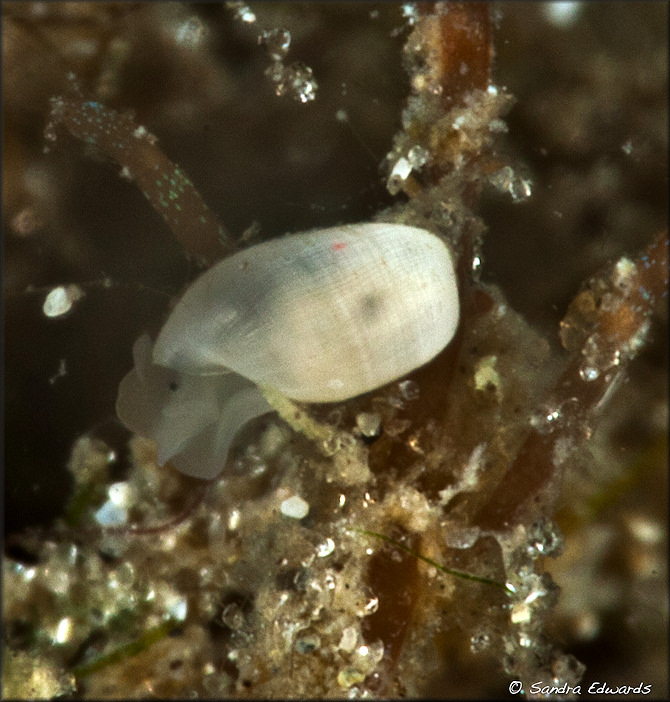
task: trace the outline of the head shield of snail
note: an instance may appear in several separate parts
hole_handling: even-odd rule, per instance
[[[224,466],[228,448],[238,430],[253,417],[272,411],[257,385],[272,386],[293,400],[317,403],[337,402],[369,392],[403,376],[434,358],[453,338],[460,314],[453,261],[445,244],[430,232],[406,225],[375,223],[343,226],[284,237],[254,246],[220,262],[197,279],[174,308],[152,348],[148,337],[139,338],[134,347],[135,368],[121,381],[116,413],[130,429],[157,441],[160,464],[170,460],[181,472],[201,478],[214,478]]]

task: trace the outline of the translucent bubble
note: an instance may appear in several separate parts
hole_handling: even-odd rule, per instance
[[[600,335],[596,332],[587,339],[581,352],[584,358],[580,367],[579,372],[581,379],[587,382],[591,382],[597,379],[605,372],[614,366],[618,366],[621,361],[621,349],[600,338]],[[641,342],[638,346],[642,346]]]
[[[519,203],[528,199],[532,193],[532,184],[530,180],[516,173],[511,166],[505,166],[490,176],[489,181],[493,186],[502,192],[506,192],[510,194],[514,203]]]
[[[528,549],[529,554],[534,557],[543,556],[559,556],[564,547],[564,541],[559,529],[552,521],[542,518],[532,524],[527,533],[528,540],[529,544]]]
[[[221,617],[222,622],[233,631],[238,631],[244,627],[245,621],[245,617],[243,612],[239,605],[235,603],[230,603],[224,607]]]
[[[398,384],[401,396],[408,401],[412,401],[418,399],[420,394],[420,390],[419,385],[415,381],[409,380],[405,380]]]

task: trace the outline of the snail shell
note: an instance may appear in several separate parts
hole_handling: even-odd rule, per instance
[[[452,258],[444,242],[425,230],[397,224],[374,223],[351,225],[290,236],[260,244],[229,257],[202,275],[187,291],[169,317],[156,342],[153,353],[154,363],[192,375],[217,374],[228,368],[259,384],[271,385],[294,400],[309,402],[335,402],[366,393],[406,374],[434,358],[451,340],[459,320],[458,295]]]
[[[196,280],[172,311],[153,348],[147,335],[134,345],[135,368],[120,383],[117,413],[127,427],[158,442],[159,464],[169,460],[184,474],[211,479],[221,471],[235,433],[251,419],[272,410],[257,385],[272,386],[294,400],[319,403],[340,401],[369,392],[409,373],[432,359],[449,343],[458,325],[459,309],[455,272],[449,250],[439,238],[422,229],[396,224],[373,223],[344,226],[294,235],[257,245],[223,260]]]

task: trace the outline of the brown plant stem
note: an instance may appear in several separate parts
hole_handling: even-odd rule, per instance
[[[216,216],[207,206],[193,184],[182,170],[162,153],[157,144],[157,139],[127,113],[121,113],[106,107],[101,103],[77,97],[58,97],[52,99],[51,121],[45,131],[45,138],[55,141],[55,127],[61,123],[75,137],[94,147],[123,167],[122,175],[134,181],[147,199],[164,220],[186,252],[203,264],[212,264],[236,248],[232,239]]]
[[[440,85],[443,114],[455,107],[465,105],[467,95],[476,90],[486,90],[491,76],[492,48],[488,3],[419,3],[420,18],[407,44],[419,41],[432,81]],[[385,649],[383,673],[377,684],[367,683],[375,696],[387,695],[414,613],[414,609],[420,598],[420,579],[416,560],[410,552],[396,552],[393,559],[390,548],[384,548],[375,554],[369,564],[367,579],[370,589],[379,599],[379,610],[364,620],[364,634],[367,640],[382,639]],[[410,376],[421,387],[421,401],[416,404],[408,416],[414,427],[424,427],[431,418],[443,416],[450,383],[463,337],[463,322],[448,348],[429,364]],[[397,442],[383,438],[371,449],[370,462],[383,472],[388,465],[411,464],[415,458]],[[467,222],[463,231],[461,252],[457,272],[464,309],[470,310],[470,271],[474,234]],[[428,173],[434,188],[443,176],[455,170],[454,163],[439,153],[434,155],[438,163]],[[466,207],[472,209],[478,201],[481,190],[481,182],[463,178],[462,198]],[[480,153],[463,154],[467,162],[459,166],[465,174],[477,169]],[[421,198],[424,191],[415,180],[409,180],[404,192],[412,198]],[[431,96],[414,86],[413,94],[430,103]],[[426,130],[430,124],[415,124],[408,127],[408,132]],[[460,71],[463,64],[468,67],[468,71]]]
[[[582,372],[587,346],[576,351],[556,384],[550,398],[551,406],[560,407],[565,403],[578,404],[568,425],[551,433],[540,433],[532,428],[516,457],[490,497],[474,516],[473,523],[487,530],[508,529],[521,521],[542,498],[541,494],[561,467],[556,457],[557,444],[561,441],[577,442],[585,436],[590,418],[596,414],[607,400],[608,392],[624,370],[627,363],[636,353],[642,341],[639,336],[648,325],[648,319],[667,300],[668,280],[668,238],[665,230],[633,262],[633,272],[623,291],[612,287],[608,301],[599,309],[594,333],[586,339],[588,345],[597,344],[600,348],[609,349],[621,360],[592,380],[585,380]]]
[[[465,104],[465,98],[474,89],[486,90],[491,77],[493,50],[490,21],[490,4],[483,2],[418,2],[418,8],[423,20],[427,19],[436,24],[439,31],[439,38],[431,46],[430,51],[432,68],[442,88],[442,101],[445,112],[453,107]],[[460,70],[462,65],[467,66],[467,71]]]

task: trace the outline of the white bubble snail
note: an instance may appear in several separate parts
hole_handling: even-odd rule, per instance
[[[228,257],[200,276],[182,297],[166,321],[153,348],[147,334],[136,341],[133,350],[135,366],[120,383],[116,414],[129,429],[157,442],[159,465],[169,462],[185,475],[210,480],[222,472],[233,437],[251,419],[273,411],[259,386],[270,386],[296,402],[333,403],[362,395],[400,378],[431,360],[450,343],[459,322],[459,299],[452,256],[443,241],[424,229],[391,223],[366,223],[296,234],[262,243]]]

